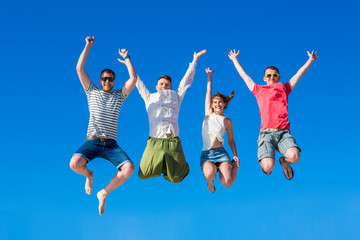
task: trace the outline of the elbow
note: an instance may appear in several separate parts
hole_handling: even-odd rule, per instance
[[[134,86],[136,84],[137,80],[138,79],[136,75],[134,77],[133,75],[130,79],[130,80],[133,84]]]
[[[76,71],[79,73],[84,69],[81,65],[77,65],[76,67]]]

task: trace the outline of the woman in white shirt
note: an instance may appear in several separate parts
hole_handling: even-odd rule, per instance
[[[216,177],[216,173],[219,172],[220,182],[226,187],[231,186],[235,181],[239,165],[239,161],[237,154],[236,146],[233,135],[233,130],[232,121],[228,118],[224,116],[223,112],[227,105],[234,95],[234,91],[227,97],[220,93],[216,93],[212,97],[212,76],[214,71],[207,67],[206,71],[208,75],[207,82],[207,91],[205,101],[205,116],[202,128],[203,147],[201,157],[201,167],[207,182],[207,186],[208,190],[214,193],[215,189],[214,181]],[[223,137],[227,130],[228,143],[233,153],[233,159],[232,161],[223,146],[224,141]]]

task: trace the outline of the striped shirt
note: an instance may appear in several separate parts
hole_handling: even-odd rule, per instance
[[[102,90],[91,82],[89,86],[85,91],[87,96],[90,115],[88,128],[87,132],[87,136],[95,137],[104,137],[115,140],[117,139],[117,131],[118,119],[122,104],[127,96],[123,94],[122,90],[111,90],[110,92],[106,92]]]

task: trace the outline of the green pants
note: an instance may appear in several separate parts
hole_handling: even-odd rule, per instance
[[[179,183],[187,176],[190,171],[189,166],[185,159],[185,158],[181,144],[181,140],[177,137],[168,138],[164,139],[160,138],[154,138],[150,137],[147,141],[147,145],[141,160],[138,174],[141,179],[145,180],[151,178],[157,177],[163,174],[164,178],[169,181],[175,183]]]

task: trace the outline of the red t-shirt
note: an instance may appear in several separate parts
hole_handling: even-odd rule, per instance
[[[283,83],[275,83],[271,85],[261,85],[255,84],[254,88],[252,92],[255,96],[257,100],[260,111],[261,123],[261,129],[271,128],[284,129],[290,129],[290,123],[288,120],[288,112],[287,108],[288,104],[288,96],[292,90],[289,82],[285,84]]]

